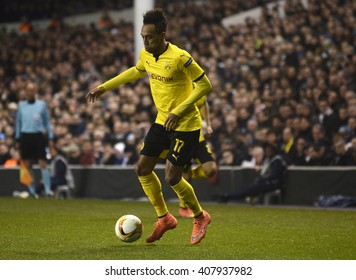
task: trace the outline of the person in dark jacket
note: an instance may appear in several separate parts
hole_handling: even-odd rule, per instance
[[[244,186],[236,191],[224,194],[220,198],[220,202],[227,202],[231,200],[239,200],[244,199],[248,197],[257,197],[278,189],[282,189],[284,185],[285,181],[287,166],[285,161],[282,156],[278,154],[278,150],[277,146],[269,144],[265,148],[265,159],[262,165],[257,178],[251,183]]]
[[[51,158],[52,156],[51,165],[51,187],[54,192],[57,188],[57,187],[62,185],[66,185],[70,188],[74,188],[74,178],[70,169],[67,159],[63,153],[55,146],[53,146],[50,151],[51,151]]]
[[[346,149],[346,145],[345,141],[341,138],[341,139],[336,140],[333,146],[334,148],[334,155],[332,163],[332,165],[337,166],[352,166],[354,163],[352,153],[347,150]]]
[[[68,161],[66,157],[63,152],[54,145],[50,148],[51,158],[50,170],[51,174],[51,190],[55,193],[59,186],[66,186],[70,189],[74,189],[74,178],[70,168],[68,164]],[[36,193],[39,194],[42,192],[44,188],[43,184],[39,184],[36,190]]]

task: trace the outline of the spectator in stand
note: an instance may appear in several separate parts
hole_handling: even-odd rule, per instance
[[[89,166],[94,165],[95,163],[95,157],[93,147],[91,142],[89,141],[84,141],[83,145],[82,146],[82,151],[80,155],[79,162],[80,165]]]
[[[287,165],[283,158],[278,153],[278,147],[271,145],[267,145],[265,149],[265,159],[262,164],[260,161],[260,153],[258,153],[259,157],[256,160],[256,167],[259,171],[257,179],[251,183],[247,185],[242,187],[237,191],[225,194],[220,197],[220,201],[225,202],[225,203],[232,200],[239,200],[244,199],[248,197],[258,197],[262,196],[266,193],[279,189],[283,189],[285,181],[286,175]]]
[[[51,180],[51,186],[53,191],[55,191],[58,186],[62,185],[66,185],[70,188],[74,188],[74,178],[71,171],[66,157],[61,150],[59,150],[55,145],[51,147],[51,175],[52,173]]]
[[[252,147],[251,145],[251,152],[250,150],[251,156],[252,157],[248,160],[246,160],[242,161],[241,166],[244,167],[253,167],[258,172],[262,166],[265,155],[264,154],[264,150],[262,146],[256,146]],[[268,143],[267,145],[269,145]]]
[[[59,29],[63,27],[63,22],[62,20],[57,13],[54,13],[48,25],[48,29],[52,31],[57,31],[55,30]]]
[[[232,114],[229,114],[225,117],[224,122],[224,128],[223,126],[224,133],[228,139],[235,139],[237,136],[239,132],[239,130],[236,116]]]
[[[291,153],[294,148],[295,143],[294,142],[294,138],[292,130],[290,127],[286,127],[283,129],[282,140],[281,149],[284,154],[287,158],[289,158]]]
[[[114,165],[118,164],[118,159],[117,159],[115,150],[111,144],[107,143],[104,146],[103,155],[101,160],[101,164],[106,165]]]
[[[288,157],[291,165],[302,166],[303,166],[307,165],[307,161],[308,151],[309,146],[308,142],[305,138],[301,137],[299,137],[296,139],[296,143],[294,146],[291,152]]]
[[[50,148],[51,158],[51,166],[50,164],[51,172],[51,190],[56,193],[58,186],[66,186],[71,189],[75,188],[74,178],[66,157],[64,153],[55,145]],[[43,184],[40,184],[36,189],[36,194],[40,195],[43,189]]]
[[[9,149],[7,145],[3,143],[1,143],[0,146],[0,165],[4,165],[4,164],[7,160],[11,158],[11,155]]]
[[[274,129],[273,130],[272,128],[268,130],[267,135],[267,139],[266,144],[280,146],[280,140],[277,133]]]
[[[346,142],[344,143],[349,143],[355,134],[354,133],[352,129],[347,125],[339,128],[338,135],[339,136]],[[352,119],[351,117],[349,121]]]
[[[93,149],[94,153],[95,163],[93,164],[100,165],[102,163],[104,152],[104,146],[102,142],[103,141],[95,140],[93,144]]]
[[[332,165],[339,166],[350,166],[354,164],[353,159],[353,157],[350,151],[347,151],[345,141],[341,138],[338,139],[337,138],[333,146],[334,148],[334,152],[335,154],[333,158]]]
[[[317,103],[319,111],[318,117],[319,121],[323,126],[326,133],[326,138],[327,136],[330,140],[335,132],[336,133],[338,129],[337,125],[338,119],[337,115],[335,114],[333,110],[330,106],[326,97],[322,96],[321,95],[318,99]]]
[[[11,157],[7,159],[4,163],[4,167],[7,168],[15,167],[20,166],[20,162],[21,158],[19,151],[15,149],[12,149],[10,153],[11,155]]]
[[[222,166],[233,166],[237,165],[237,162],[235,154],[233,151],[233,150],[228,149],[224,151],[223,150],[222,157],[219,162],[219,165]]]
[[[356,136],[354,136],[351,141],[352,142],[348,143],[346,149],[347,147],[347,152],[351,154],[352,156],[353,161],[353,165],[356,165]]]
[[[98,28],[101,29],[109,29],[113,27],[114,23],[107,10],[104,10],[97,23]]]
[[[324,127],[320,124],[314,124],[312,128],[312,139],[311,143],[314,144],[318,144],[322,146],[329,147],[330,147],[330,141],[326,136]]]
[[[328,147],[325,144],[321,143],[315,143],[311,145],[310,145],[307,152],[307,156],[306,159],[307,165],[314,166],[330,166],[332,163],[333,158],[332,157]]]
[[[64,153],[65,153],[68,160],[68,163],[71,165],[79,165],[80,163],[81,150],[79,146],[77,144],[73,143],[70,144],[65,146],[62,149]]]
[[[32,24],[29,18],[25,16],[25,17],[22,18],[21,23],[19,27],[19,33],[22,35],[27,35],[32,32],[33,28]]]
[[[305,139],[306,141],[311,142],[312,140],[312,125],[311,120],[306,117],[302,117],[300,120],[300,127],[298,132],[296,136],[295,134],[296,137],[301,137]]]
[[[221,158],[223,141],[227,138],[222,120],[230,113],[238,120],[238,135],[245,125],[247,112],[242,109],[248,109],[247,128],[250,132],[242,137],[230,136],[235,145],[239,144],[239,150],[246,150],[250,142],[256,142],[254,132],[264,128],[275,128],[279,136],[294,116],[300,117],[300,130],[293,130],[294,139],[301,136],[309,142],[311,138],[311,127],[329,118],[328,110],[320,116],[321,108],[318,100],[320,96],[327,98],[327,104],[337,117],[336,127],[330,132],[327,126],[325,133],[330,138],[327,147],[331,148],[331,137],[356,116],[355,96],[356,75],[355,71],[356,55],[354,29],[356,19],[355,12],[356,8],[353,1],[309,1],[307,6],[302,9],[301,1],[287,1],[286,5],[272,8],[264,7],[258,20],[249,19],[244,24],[221,25],[222,18],[238,12],[243,8],[255,7],[260,1],[248,1],[243,5],[233,0],[227,0],[222,2],[210,1],[182,1],[155,1],[165,9],[170,20],[180,23],[170,27],[170,34],[178,35],[168,39],[173,43],[177,41],[188,50],[194,49],[194,56],[199,56],[200,62],[215,87],[207,98],[212,110],[211,122],[215,132],[211,140],[217,155]],[[37,28],[26,35],[1,32],[3,39],[0,48],[0,80],[1,102],[0,111],[1,119],[0,132],[4,134],[4,124],[14,128],[14,120],[10,108],[18,103],[24,94],[24,79],[30,77],[40,82],[40,94],[46,97],[55,126],[60,125],[67,141],[76,134],[80,139],[74,144],[82,145],[84,139],[93,139],[93,126],[104,125],[109,135],[120,135],[114,131],[114,123],[121,121],[128,123],[128,130],[122,139],[113,138],[112,145],[124,140],[142,120],[140,111],[144,110],[152,121],[156,113],[149,96],[149,85],[147,79],[135,84],[112,90],[106,102],[88,106],[83,97],[87,91],[119,72],[132,66],[133,24],[119,21],[111,27],[119,30],[120,35],[95,28],[83,26],[65,26],[65,32],[62,28],[41,30]],[[82,12],[117,7],[127,7],[122,3],[102,5],[98,9],[96,4],[84,5],[76,3],[76,11]],[[19,19],[20,11],[9,13],[6,5],[0,11],[0,20]],[[74,12],[73,3],[68,3],[60,16]],[[347,107],[347,118],[339,118],[340,106]],[[13,136],[5,138],[8,149],[14,148]],[[53,15],[53,10],[45,9],[48,19]],[[283,118],[277,115],[278,107],[282,107]],[[285,17],[280,16],[279,10],[284,10]],[[32,13],[30,19],[34,20],[37,16]],[[136,108],[136,113],[132,115],[132,108]],[[129,111],[123,114],[123,107]],[[260,114],[261,110],[266,110],[265,114]],[[85,49],[82,45],[91,46]]]

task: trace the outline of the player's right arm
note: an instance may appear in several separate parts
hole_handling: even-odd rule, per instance
[[[206,124],[206,132],[208,136],[211,136],[213,132],[213,130],[211,124],[210,116],[209,105],[207,101],[205,101],[205,102],[200,109],[201,115],[203,120],[205,120]]]
[[[136,65],[124,71],[115,77],[100,85],[96,88],[90,90],[86,97],[87,101],[92,103],[99,99],[106,91],[114,88],[126,83],[134,81],[142,77],[146,74],[146,71],[140,68]]]

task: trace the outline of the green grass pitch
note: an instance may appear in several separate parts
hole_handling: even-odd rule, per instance
[[[355,210],[266,207],[257,207],[246,205],[233,205],[203,204],[204,208],[211,213],[212,219],[205,238],[199,245],[191,246],[189,240],[192,228],[192,219],[178,218],[179,223],[176,229],[167,232],[160,241],[146,245],[145,240],[152,230],[155,219],[154,210],[148,202],[141,202],[106,200],[68,200],[0,198],[0,259],[5,260],[133,260],[185,260],[189,259],[200,260],[326,260],[356,260],[356,214]],[[141,218],[144,226],[143,237],[133,243],[124,243],[117,238],[114,232],[114,226],[118,218],[124,214],[134,214]],[[178,211],[178,205],[169,202],[168,207],[175,216]]]

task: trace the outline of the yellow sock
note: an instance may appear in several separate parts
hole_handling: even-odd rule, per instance
[[[187,208],[188,207],[185,203],[180,197],[179,200],[179,207],[182,208]]]
[[[205,173],[201,165],[198,166],[193,168],[192,169],[192,179],[197,179],[208,178]]]
[[[138,176],[138,178],[141,184],[144,191],[154,208],[156,212],[158,217],[161,217],[167,214],[168,210],[162,194],[162,188],[160,180],[154,172],[152,172],[152,173],[146,176]]]
[[[183,177],[180,182],[177,184],[173,186],[171,186],[181,200],[190,208],[193,213],[194,217],[198,216],[202,213],[202,209],[196,197],[196,196],[193,188]]]

